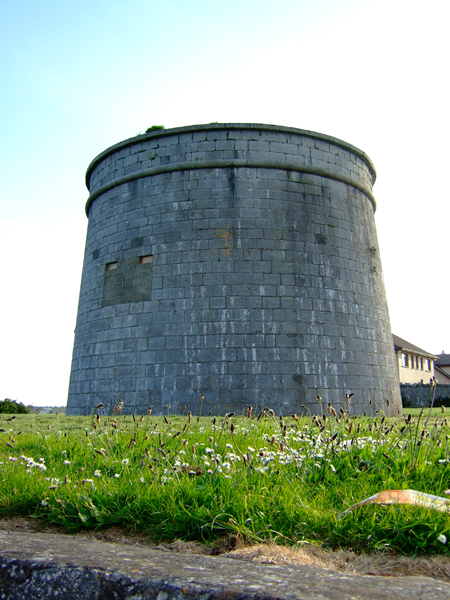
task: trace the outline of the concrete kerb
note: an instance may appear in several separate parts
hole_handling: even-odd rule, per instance
[[[228,556],[181,555],[168,551],[85,540],[61,535],[0,531],[0,598],[6,600],[31,600],[61,598],[68,600],[105,600],[115,598],[123,600],[136,600],[148,598],[159,600],[175,600],[201,598],[205,600],[254,600],[267,599],[314,600],[418,600],[423,597],[429,600],[450,600],[450,584],[423,577],[388,578],[375,576],[357,576],[306,565],[300,567],[260,564],[232,559]]]

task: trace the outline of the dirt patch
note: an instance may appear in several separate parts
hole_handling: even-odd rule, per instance
[[[180,540],[170,543],[153,544],[146,534],[132,532],[118,527],[97,531],[90,530],[70,535],[63,527],[41,522],[36,519],[16,518],[0,520],[0,530],[15,532],[53,533],[97,541],[148,547],[166,552],[176,552],[182,554],[192,554],[215,555],[227,553],[230,558],[262,564],[301,566],[306,565],[314,566],[351,574],[392,577],[413,576],[422,576],[437,579],[450,583],[450,556],[421,556],[417,558],[386,554],[358,554],[345,550],[336,551],[324,550],[313,545],[307,545],[302,548],[293,548],[271,544],[260,544],[244,546],[238,536],[232,535],[226,536],[207,546],[196,542],[184,542]]]
[[[309,545],[299,549],[292,549],[288,547],[270,544],[266,545],[257,545],[238,549],[230,553],[230,557],[264,564],[287,565],[310,565],[358,575],[371,575],[391,577],[410,576],[423,576],[441,580],[450,583],[450,557],[444,556],[431,556],[425,555],[416,558],[385,554],[358,554],[348,551],[329,551]]]

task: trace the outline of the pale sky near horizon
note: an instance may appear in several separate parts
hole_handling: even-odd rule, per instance
[[[432,353],[450,352],[450,321],[446,316],[450,286],[446,265],[450,220],[449,189],[445,182],[449,161],[448,25],[450,5],[443,0],[277,0],[229,0],[222,2],[208,0],[75,0],[4,0],[0,12],[0,248],[2,264],[0,299],[0,396],[38,405],[66,404],[87,221],[83,208],[88,195],[83,176],[91,160],[104,149],[157,123],[169,127],[214,122],[249,122],[291,126],[336,136],[366,151],[379,173],[373,192],[379,205],[375,216],[393,333]]]

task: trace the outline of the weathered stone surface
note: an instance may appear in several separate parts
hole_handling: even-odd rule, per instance
[[[418,383],[417,384],[401,383],[400,388],[404,406],[407,407],[417,407],[430,406],[434,396],[434,406],[440,406],[443,401],[445,407],[450,399],[450,384],[437,384],[432,388],[429,383],[424,384]]]
[[[235,598],[239,600],[279,599],[298,600],[450,600],[450,585],[443,582],[421,577],[388,578],[350,575],[310,566],[295,567],[289,566],[259,565],[222,556],[216,557],[193,555],[183,555],[146,548],[90,541],[49,534],[12,533],[0,531],[0,598],[6,600],[78,599],[101,600],[117,599],[126,600],[138,600],[148,598],[159,600],[173,600],[201,598],[205,600],[222,600]]]
[[[184,407],[194,413],[242,412],[248,404],[256,410],[268,406],[283,414],[321,411],[316,399],[347,409],[345,394],[352,394],[352,412],[372,414],[378,409],[395,416],[402,409],[374,219],[374,167],[365,153],[338,139],[298,129],[262,125],[210,124],[154,132],[119,143],[98,156],[88,168],[87,183],[91,194],[86,207],[89,220],[70,383],[67,414],[89,414],[100,401],[109,413],[120,396],[126,413],[146,413],[150,405],[154,414],[181,413]]]

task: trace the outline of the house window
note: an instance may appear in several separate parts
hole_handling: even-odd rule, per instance
[[[415,358],[415,364],[417,371],[419,368],[419,358],[417,355]]]
[[[431,371],[431,363],[430,359],[426,359],[425,363],[426,365],[426,369],[427,371]]]
[[[423,370],[423,359],[421,356],[420,361],[420,369]]]
[[[404,367],[408,367],[408,355],[406,353],[402,353],[402,366]]]

